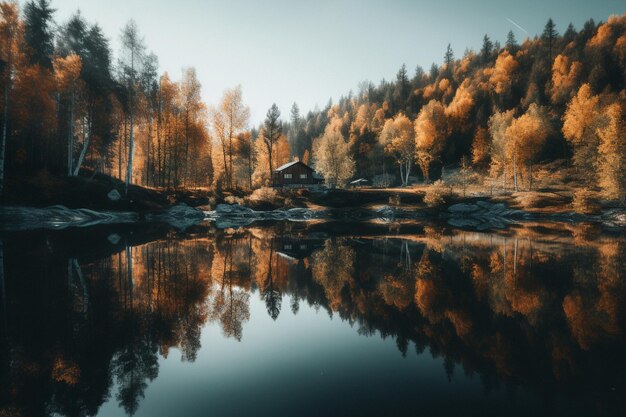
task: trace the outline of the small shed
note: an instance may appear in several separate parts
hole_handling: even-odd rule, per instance
[[[292,161],[277,168],[272,174],[272,186],[277,187],[308,187],[324,183],[323,182],[323,178],[312,169],[312,168],[300,161]]]
[[[350,182],[349,185],[354,188],[370,185],[370,181],[364,178],[360,178],[356,180]]]

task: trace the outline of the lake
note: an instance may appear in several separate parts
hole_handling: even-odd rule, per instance
[[[354,224],[300,223],[260,224],[237,230],[220,230],[204,223],[182,231],[155,225],[104,226],[95,228],[1,233],[0,268],[1,317],[0,366],[0,416],[299,416],[544,415],[617,416],[626,414],[626,366],[624,328],[626,324],[626,236],[583,224],[528,223],[493,232],[464,231],[437,224]]]

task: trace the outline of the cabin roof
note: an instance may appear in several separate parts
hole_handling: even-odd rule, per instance
[[[278,172],[279,172],[289,168],[298,164],[300,164],[306,168],[311,171],[315,171],[313,169],[301,161],[297,160],[296,161],[292,161],[288,163],[284,164],[280,166],[273,171]]]
[[[281,171],[290,167],[294,165],[299,163],[301,161],[291,161],[291,162],[284,164],[279,167],[274,170],[276,171]]]

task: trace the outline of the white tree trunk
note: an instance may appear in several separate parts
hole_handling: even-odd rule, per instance
[[[516,155],[517,153],[515,149],[514,154],[513,166],[514,182],[514,187],[516,193],[518,190],[517,171],[517,166]]]
[[[73,174],[74,176],[78,176],[80,169],[87,152],[89,146],[91,134],[91,119],[88,123],[88,129],[87,127],[88,132],[86,135],[85,133],[83,147],[80,154]]]

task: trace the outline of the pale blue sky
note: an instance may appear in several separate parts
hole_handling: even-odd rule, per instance
[[[271,1],[249,0],[52,0],[52,6],[57,9],[56,18],[60,24],[79,8],[88,21],[100,23],[117,51],[120,29],[132,16],[137,23],[149,49],[158,54],[161,71],[167,71],[178,80],[182,67],[195,66],[203,88],[203,97],[208,104],[217,103],[224,89],[241,83],[245,100],[252,110],[251,124],[260,123],[272,102],[276,102],[286,119],[292,102],[297,101],[303,113],[317,105],[323,107],[331,96],[335,99],[355,88],[360,81],[370,80],[377,84],[383,78],[392,79],[403,62],[412,73],[417,63],[427,70],[433,61],[440,63],[447,44],[451,43],[456,56],[461,56],[466,47],[479,49],[485,33],[502,42],[511,28],[521,42],[527,35],[507,19],[523,27],[532,36],[541,32],[548,17],[553,17],[561,34],[571,20],[578,30],[589,17],[605,21],[609,15],[626,13],[626,0],[556,0],[484,1],[360,0]]]

